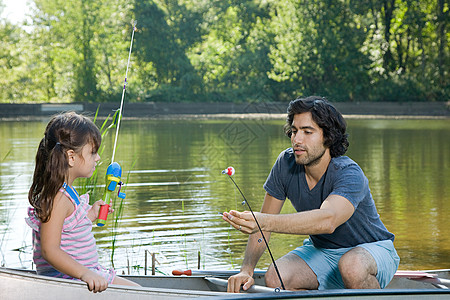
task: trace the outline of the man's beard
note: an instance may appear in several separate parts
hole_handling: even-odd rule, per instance
[[[326,149],[322,149],[324,150],[320,153],[315,152],[310,155],[309,152],[306,152],[307,156],[302,158],[295,156],[296,163],[302,165],[306,166],[308,167],[313,166],[318,164],[325,153]]]

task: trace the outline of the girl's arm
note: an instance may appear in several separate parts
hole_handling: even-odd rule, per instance
[[[80,264],[64,251],[60,248],[61,240],[61,234],[65,218],[69,216],[73,212],[74,208],[72,203],[64,194],[58,193],[54,200],[53,207],[49,221],[41,224],[41,249],[43,258],[57,270],[72,277],[77,278],[87,283],[89,290],[96,292],[100,292],[106,289],[108,285],[106,279]]]

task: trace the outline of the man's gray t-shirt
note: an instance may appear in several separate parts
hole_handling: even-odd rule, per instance
[[[310,238],[315,246],[321,248],[345,248],[382,240],[394,240],[394,235],[388,231],[381,221],[376,209],[368,184],[368,180],[359,166],[347,156],[333,157],[326,172],[311,191],[307,185],[304,166],[296,163],[292,148],[288,148],[280,154],[271,171],[264,185],[264,189],[272,196],[280,200],[289,199],[298,212],[319,209],[323,201],[331,194],[339,195],[350,201],[355,208],[354,214],[345,223],[341,225],[331,234],[310,235]]]

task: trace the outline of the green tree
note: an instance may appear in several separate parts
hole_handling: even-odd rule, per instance
[[[448,42],[447,38],[449,33],[449,18],[450,10],[449,3],[444,0],[438,0],[437,11],[437,24],[436,28],[438,39],[438,51],[437,64],[439,76],[439,80],[438,84],[439,90],[443,91],[443,95],[438,95],[447,100],[450,93],[449,74],[448,67],[450,64],[450,51]]]
[[[132,97],[129,101],[283,101],[301,95],[319,94],[337,101],[446,101],[450,92],[448,66],[450,61],[448,41],[449,7],[445,0],[314,0],[310,1],[278,0],[137,0],[130,2],[123,0],[76,0],[72,1],[52,0],[34,0],[35,8],[32,14],[32,21],[27,27],[13,26],[2,19],[0,26],[0,76],[2,101],[118,101],[121,95],[131,30],[130,19],[137,19],[137,30],[131,63],[131,84],[127,90]]]
[[[48,61],[47,68],[51,69],[54,75],[53,80],[58,98],[68,98],[77,101],[103,101],[115,98],[120,100],[119,95],[121,91],[119,72],[125,73],[125,66],[119,68],[119,62],[127,58],[125,31],[131,27],[124,25],[130,20],[129,9],[125,1],[116,1],[112,2],[106,1],[80,0],[73,1],[35,0],[36,10],[33,16],[33,37],[37,47],[44,49],[47,57],[44,61]]]
[[[200,37],[201,12],[193,11],[193,7],[188,6],[175,0],[159,1],[145,0],[147,1],[136,1],[133,10],[136,18],[139,22],[139,35],[136,39],[136,47],[139,60],[150,65],[142,74],[145,83],[150,83],[149,86],[159,87],[156,91],[149,91],[150,98],[156,100],[167,97],[180,100],[194,100],[197,94],[201,93],[203,86],[202,80],[187,56],[189,49]]]
[[[414,101],[432,99],[436,100],[448,98],[448,89],[445,78],[449,76],[444,66],[448,63],[448,45],[445,37],[448,30],[448,17],[448,7],[442,1],[426,0],[422,1],[404,0],[365,0],[352,2],[362,20],[366,20],[368,35],[363,51],[371,56],[372,63],[369,72],[371,79],[373,92],[370,99],[377,100],[400,101]]]
[[[370,63],[369,58],[359,51],[359,46],[363,44],[366,34],[359,25],[347,1],[330,1],[326,0],[302,2],[288,0],[279,2],[274,12],[272,29],[276,37],[270,55],[273,67],[270,73],[270,77],[280,82],[287,82],[291,83],[287,94],[290,99],[293,94],[319,94],[335,100],[361,100],[365,98],[369,80],[365,67]]]
[[[18,26],[12,24],[6,20],[1,20],[0,25],[0,84],[2,87],[0,90],[0,98],[2,102],[42,101],[46,96],[46,92],[52,93],[51,86],[45,85],[42,79],[49,74],[42,72],[42,62],[37,58],[40,53],[33,44],[30,34]]]
[[[274,81],[267,77],[267,73],[272,66],[268,57],[270,45],[273,41],[273,36],[267,29],[267,24],[270,19],[270,5],[266,3],[260,3],[253,1],[214,1],[204,15],[203,27],[206,28],[203,39],[189,55],[202,76],[210,99],[222,101],[240,101],[248,99],[274,99],[273,89]]]

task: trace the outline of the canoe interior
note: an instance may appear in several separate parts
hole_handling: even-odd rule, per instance
[[[226,291],[226,287],[214,285],[204,280],[205,276],[199,275],[191,276],[169,276],[170,280],[169,281],[167,276],[124,276],[124,277],[136,282],[145,287],[155,287],[174,288],[190,290],[217,291]],[[385,289],[439,289],[438,287],[428,282],[417,280],[413,280],[406,278],[395,277]],[[443,269],[441,270],[427,271],[427,273],[435,274],[440,278],[450,280],[450,269]],[[265,286],[264,275],[255,275],[255,284],[261,286]],[[223,279],[227,279],[229,275],[215,275],[214,277]]]

